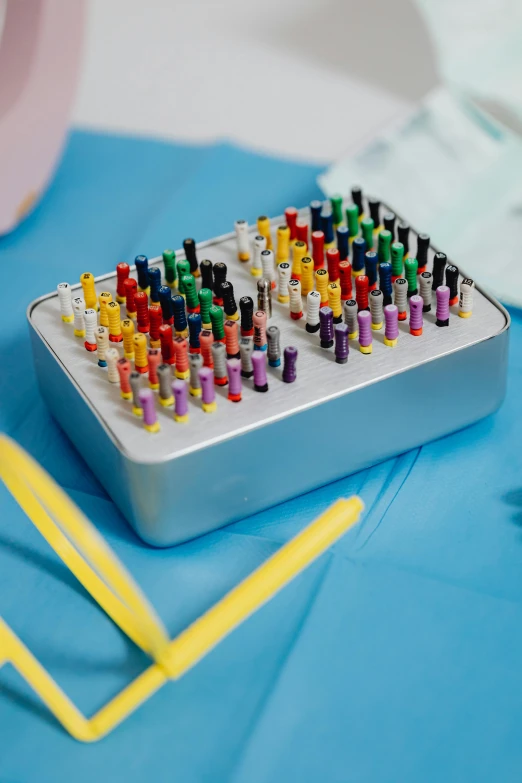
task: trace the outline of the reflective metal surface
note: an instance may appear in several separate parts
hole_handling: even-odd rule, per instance
[[[109,384],[97,361],[72,334],[72,327],[60,321],[57,298],[54,293],[31,304],[28,314],[32,332],[35,360],[42,392],[52,412],[140,536],[152,544],[166,546],[190,538],[472,423],[497,408],[504,396],[509,318],[504,309],[477,289],[471,319],[460,319],[453,307],[449,328],[435,327],[435,311],[425,314],[423,337],[410,336],[407,322],[401,322],[397,348],[385,347],[382,332],[374,332],[373,354],[366,356],[359,352],[357,342],[351,341],[349,363],[336,365],[333,352],[320,348],[318,335],[305,332],[305,319],[295,322],[289,318],[288,307],[273,297],[273,316],[268,323],[280,326],[282,347],[295,344],[299,351],[296,382],[290,386],[281,381],[281,368],[268,368],[269,393],[253,392],[252,381],[243,381],[243,402],[234,405],[226,399],[227,390],[216,387],[218,410],[214,415],[203,414],[199,399],[190,399],[190,422],[184,425],[174,422],[171,410],[157,408],[162,432],[152,436],[132,414],[130,405],[121,400],[118,385]],[[244,293],[255,299],[257,281],[237,259],[234,237],[228,236],[198,247],[198,257],[227,263],[237,302]],[[327,430],[339,440],[339,448],[322,449],[316,461],[309,460],[310,442],[320,442],[313,434]],[[107,275],[96,289],[115,292],[115,275]],[[408,396],[408,421],[416,424],[404,428],[400,413]],[[387,428],[383,429],[381,410],[391,409]],[[303,465],[296,471],[292,455],[303,455]],[[341,445],[347,438],[354,446],[350,448]],[[414,250],[417,240],[412,236],[409,246]]]

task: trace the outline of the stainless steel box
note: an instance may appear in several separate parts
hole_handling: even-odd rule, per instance
[[[437,328],[434,311],[425,314],[423,336],[410,336],[407,322],[401,322],[398,345],[394,348],[385,347],[382,332],[373,332],[373,354],[360,354],[357,341],[350,341],[350,356],[347,365],[335,364],[333,351],[320,348],[318,335],[305,332],[305,320],[291,321],[287,305],[280,304],[274,295],[272,321],[281,329],[281,347],[295,345],[299,352],[296,383],[282,383],[281,368],[268,368],[269,390],[265,395],[254,392],[251,381],[243,381],[243,400],[237,405],[226,400],[227,389],[217,388],[218,410],[213,415],[202,413],[200,399],[191,398],[189,424],[175,423],[170,409],[158,409],[161,431],[151,435],[131,412],[131,405],[121,399],[118,385],[107,383],[106,373],[73,335],[72,325],[61,322],[56,292],[32,302],[27,311],[40,390],[52,413],[140,537],[154,546],[168,546],[185,541],[468,425],[493,412],[503,400],[506,382],[509,316],[504,307],[476,287],[472,318],[460,319],[452,307],[449,328]],[[250,274],[249,265],[238,262],[235,235],[231,234],[198,245],[198,257],[226,262],[237,299],[246,294],[256,298],[256,279]],[[115,291],[115,273],[97,279],[97,290]],[[282,217],[271,221],[274,228],[282,222]],[[149,262],[162,267],[161,257]],[[435,251],[430,248],[428,269]],[[84,270],[74,270],[77,279]]]

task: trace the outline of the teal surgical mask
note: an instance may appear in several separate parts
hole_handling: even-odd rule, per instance
[[[360,152],[337,163],[320,178],[320,185],[327,194],[348,193],[353,183],[361,184],[366,192],[382,199],[419,230],[429,233],[434,243],[471,276],[505,302],[522,306],[522,265],[519,260],[520,239],[522,230],[522,142],[516,134],[503,126],[469,100],[445,87],[439,87],[430,93],[411,115],[374,139]]]

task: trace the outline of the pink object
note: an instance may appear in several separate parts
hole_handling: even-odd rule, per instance
[[[253,316],[254,334],[253,341],[255,350],[266,350],[267,346],[266,327],[266,323],[267,319],[266,312],[259,310]]]
[[[0,235],[10,231],[31,211],[43,193],[53,173],[63,146],[80,63],[84,21],[85,0],[7,0],[3,33],[0,38],[0,160]]]

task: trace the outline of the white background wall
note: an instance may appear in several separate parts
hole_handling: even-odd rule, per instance
[[[322,162],[330,161],[364,139],[398,113],[406,111],[436,80],[429,41],[411,0],[240,0],[89,0],[84,68],[72,120],[78,125],[185,140],[202,141],[224,137],[267,152]]]

